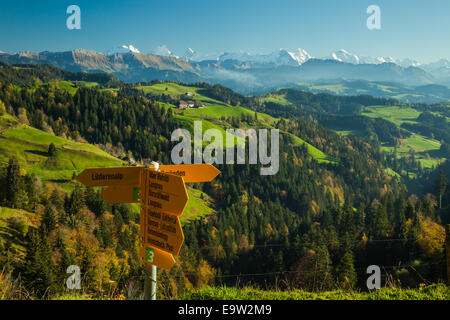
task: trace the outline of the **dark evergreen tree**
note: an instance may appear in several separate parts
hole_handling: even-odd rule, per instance
[[[442,208],[442,197],[446,190],[447,186],[447,180],[445,176],[442,171],[440,171],[437,178],[436,179],[434,185],[434,189],[439,199],[439,208]]]
[[[56,148],[54,144],[55,143],[50,143],[47,154],[48,154],[48,157],[52,157],[56,156]]]

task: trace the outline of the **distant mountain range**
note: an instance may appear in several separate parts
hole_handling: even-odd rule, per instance
[[[281,87],[301,86],[307,88],[312,88],[318,83],[353,83],[349,92],[366,93],[365,89],[360,91],[353,87],[355,83],[385,82],[394,83],[396,88],[403,88],[393,94],[400,99],[416,102],[427,102],[448,101],[447,87],[450,83],[450,62],[445,58],[433,63],[423,65],[412,59],[397,60],[390,57],[361,57],[343,50],[339,50],[324,58],[313,58],[304,48],[290,51],[284,49],[268,54],[251,54],[243,52],[233,53],[223,53],[214,58],[203,56],[191,48],[186,49],[181,57],[177,56],[165,46],[158,46],[151,54],[141,52],[132,45],[123,45],[103,53],[80,49],[64,52],[21,52],[12,54],[0,52],[0,61],[10,64],[49,64],[71,71],[104,72],[111,74],[124,81],[131,82],[146,82],[154,80],[174,80],[188,83],[201,82],[220,83],[242,93],[260,93]],[[439,85],[431,96],[413,93],[416,86]]]

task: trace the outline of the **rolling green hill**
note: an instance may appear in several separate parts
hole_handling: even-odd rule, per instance
[[[405,85],[398,83],[361,80],[352,80],[338,79],[340,80],[320,81],[313,83],[298,83],[293,87],[295,88],[316,93],[326,93],[349,96],[360,95],[368,95],[396,99],[401,101],[419,103],[438,103],[443,101],[448,102],[450,97],[450,90],[445,86],[433,84],[414,87]]]
[[[202,88],[193,86],[186,86],[170,82],[165,83],[160,83],[149,86],[138,86],[137,89],[141,90],[145,93],[150,93],[156,95],[166,94],[175,97],[183,96],[190,91],[193,95],[192,99],[200,100],[205,106],[204,108],[193,108],[185,110],[179,110],[175,105],[160,103],[167,108],[173,108],[176,117],[185,128],[193,128],[193,122],[197,120],[202,120],[202,130],[205,131],[212,128],[220,130],[225,140],[225,130],[234,128],[225,119],[231,117],[243,117],[247,116],[254,118],[256,113],[257,121],[256,125],[251,126],[256,127],[272,129],[273,125],[278,119],[264,113],[255,112],[243,107],[231,105],[208,97],[202,94]],[[302,139],[286,132],[280,133],[290,136],[295,144],[300,145],[307,144],[310,155],[319,162],[334,162],[336,161],[318,149]],[[238,138],[238,143],[243,141]]]
[[[424,136],[417,133],[411,132],[412,135],[405,139],[401,139],[400,144],[397,148],[397,153],[399,157],[401,157],[414,154],[420,162],[424,168],[432,168],[446,159],[431,156],[433,151],[439,150],[441,146],[441,142],[431,137]],[[415,120],[423,113],[410,107],[388,106],[369,106],[364,108],[362,115],[374,118],[381,118],[390,121],[399,127],[404,123],[419,123]],[[383,145],[382,149],[389,152],[393,152],[395,148],[389,145]]]
[[[22,259],[25,255],[24,236],[30,226],[35,227],[39,224],[39,218],[37,214],[28,212],[23,210],[0,207],[0,243],[4,241],[8,241],[15,254],[12,258],[16,261]]]
[[[373,118],[382,118],[392,122],[399,126],[405,122],[416,123],[415,119],[422,113],[415,109],[409,107],[389,106],[369,106],[364,108],[362,115],[367,116]]]
[[[26,172],[35,173],[44,181],[55,181],[66,182],[72,180],[73,174],[77,174],[86,168],[91,167],[98,167],[117,166],[122,164],[123,162],[92,145],[70,141],[20,123],[14,118],[8,115],[2,115],[0,122],[3,124],[0,130],[0,162],[6,164],[11,155],[17,157],[21,166]],[[47,153],[48,148],[51,143],[55,144],[57,152],[55,156],[49,157]]]
[[[234,106],[208,97],[202,94],[202,88],[193,86],[185,86],[175,83],[167,82],[169,83],[161,83],[148,86],[137,86],[136,88],[145,93],[149,93],[155,95],[159,95],[164,94],[173,97],[177,97],[182,96],[188,92],[193,94],[192,98],[201,102],[206,107],[202,108],[197,108],[184,110],[180,110],[179,114],[182,115],[194,118],[200,118],[204,120],[210,120],[212,121],[217,120],[223,117],[231,117],[235,116],[239,117],[244,116],[248,116],[255,117],[255,112],[239,106]],[[257,113],[258,120],[261,124],[266,126],[274,123],[276,119],[264,113]]]
[[[205,193],[199,190],[191,188],[188,188],[189,200],[184,211],[181,217],[181,222],[184,226],[184,224],[193,220],[199,219],[215,212],[213,208],[213,199]]]
[[[351,134],[372,140],[374,135],[380,141],[382,150],[393,153],[396,148],[398,158],[407,158],[413,156],[420,164],[422,168],[432,168],[445,161],[444,155],[440,150],[443,139],[441,135],[429,133],[433,130],[420,130],[423,126],[422,120],[426,108],[416,104],[403,104],[399,101],[381,99],[377,102],[372,99],[362,95],[358,101],[357,97],[342,97],[328,95],[345,94],[344,83],[334,83],[330,84],[315,84],[316,92],[327,92],[328,94],[320,93],[314,95],[288,89],[281,89],[275,92],[258,97],[262,104],[269,104],[271,108],[289,114],[290,110],[302,109],[304,108],[319,114],[321,124],[345,136]],[[446,117],[449,122],[448,112],[442,103],[441,108],[436,107],[430,111],[426,111],[436,117]],[[394,85],[386,83],[376,83],[377,90],[390,91],[395,89]],[[350,119],[359,116],[364,126]],[[367,92],[361,91],[352,94],[367,94]],[[431,128],[441,129],[439,127],[431,124]],[[398,143],[395,149],[394,143]],[[381,121],[390,122],[388,124]]]

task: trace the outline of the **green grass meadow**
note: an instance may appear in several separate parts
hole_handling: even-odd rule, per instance
[[[11,156],[15,156],[19,161],[22,168],[25,172],[34,173],[40,177],[44,181],[71,181],[73,174],[77,174],[86,168],[95,167],[120,166],[123,162],[92,145],[70,141],[22,124],[13,126],[9,129],[4,128],[0,135],[0,163],[5,165]],[[57,152],[55,156],[49,157],[47,153],[50,142],[56,146]],[[1,118],[4,123],[6,118],[2,116]]]
[[[207,287],[195,290],[181,297],[180,299],[187,300],[450,300],[450,288],[444,284],[435,284],[428,286],[423,286],[417,289],[383,288],[369,292],[363,292],[348,290],[339,290],[317,293],[300,290],[286,291],[279,291],[263,290],[251,288],[219,287]]]
[[[403,139],[397,149],[397,153],[399,157],[402,157],[414,154],[424,168],[433,168],[446,159],[432,157],[432,152],[440,149],[441,144],[438,140],[415,133],[413,133],[410,137]],[[363,110],[362,115],[374,118],[382,118],[395,124],[399,127],[404,123],[417,123],[416,119],[420,116],[421,112],[415,109],[409,107],[389,106],[369,106]],[[388,152],[394,152],[394,146],[382,146],[382,149]]]
[[[381,118],[390,121],[399,126],[403,123],[417,123],[416,121],[417,117],[423,112],[418,111],[415,109],[407,107],[391,106],[370,106],[365,108],[361,114],[373,118]]]

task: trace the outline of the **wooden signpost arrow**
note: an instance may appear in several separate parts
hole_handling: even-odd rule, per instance
[[[126,174],[122,179],[126,184],[138,180],[136,177],[144,167],[128,167],[126,168],[110,168],[88,169],[78,176],[77,180],[88,186],[110,186],[102,192],[102,197],[110,203],[139,203],[140,199],[138,194],[140,190],[140,184],[121,185],[115,185],[114,177],[120,178],[120,175]],[[159,167],[161,172],[177,175],[183,178],[184,183],[197,182],[208,182],[215,178],[221,172],[210,164],[194,164],[192,165],[164,165]]]
[[[146,237],[145,241],[150,245],[167,252],[178,256],[184,241],[184,236],[179,217],[175,215],[161,211],[148,208],[145,215],[146,215],[147,223]]]
[[[134,186],[110,186],[104,190],[100,195],[107,201],[114,204],[121,203],[139,203],[140,199],[139,194],[141,188]]]
[[[173,256],[170,254],[156,248],[145,246],[140,249],[140,256],[144,257],[143,259],[145,263],[152,264],[150,265],[155,265],[166,270],[170,270],[173,266],[175,264],[175,260]]]
[[[182,177],[185,183],[199,182],[208,182],[213,180],[220,172],[217,168],[210,164],[184,164],[182,165],[163,165],[159,166],[159,171],[161,172],[173,174],[178,175]]]
[[[144,205],[159,210],[171,213],[180,217],[189,199],[187,191],[182,177],[179,176],[146,169],[147,174],[146,185],[146,196]]]
[[[141,182],[141,174],[142,168],[138,167],[111,167],[109,168],[96,168],[86,169],[80,174],[76,178],[76,180],[88,187],[103,186],[126,186],[124,185],[140,186]]]
[[[141,171],[145,167],[111,167],[109,168],[95,168],[85,169],[81,174],[76,177],[76,180],[85,185],[90,187],[99,186],[128,185],[140,186]],[[210,182],[221,172],[211,164],[184,164],[182,165],[163,165],[159,166],[159,171],[165,173],[173,174],[183,177],[185,183],[200,182]]]

